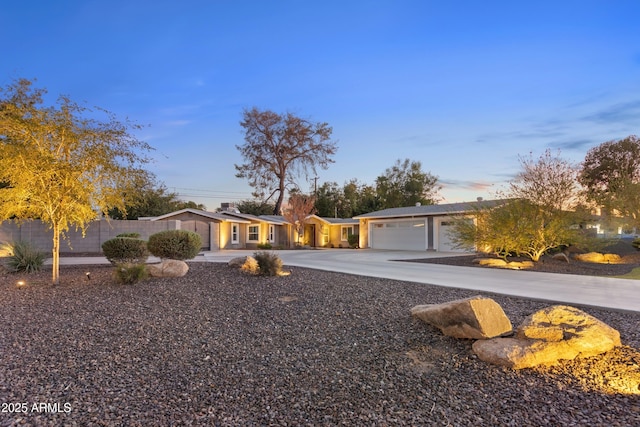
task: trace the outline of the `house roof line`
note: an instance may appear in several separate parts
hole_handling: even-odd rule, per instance
[[[477,209],[486,208],[491,208],[502,204],[509,201],[501,198],[494,200],[486,200],[471,202],[464,202],[444,204],[426,205],[405,207],[391,208],[360,215],[354,217],[354,219],[367,219],[390,218],[405,218],[431,216],[461,214],[471,212]]]
[[[229,222],[230,218],[215,212],[204,211],[192,208],[187,208],[180,210],[176,211],[148,219],[148,220],[153,221],[157,221],[166,219],[178,215],[185,213],[191,213],[195,215],[218,220],[224,222]],[[239,220],[237,222],[249,223],[251,221]]]
[[[352,224],[358,224],[359,220],[352,218],[341,218],[321,217],[317,215],[313,214],[309,215],[305,218],[315,218],[323,222],[331,225]]]

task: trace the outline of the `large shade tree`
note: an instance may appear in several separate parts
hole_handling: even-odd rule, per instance
[[[308,179],[311,174],[315,175],[318,167],[325,169],[333,162],[332,157],[337,152],[337,143],[331,140],[332,128],[325,122],[314,123],[290,113],[278,114],[269,110],[261,110],[254,108],[244,111],[243,119],[240,123],[245,133],[245,144],[236,146],[245,161],[242,165],[235,165],[238,178],[246,178],[254,189],[254,196],[267,202],[277,195],[273,214],[280,214],[286,190],[298,187],[296,181],[302,176]]]
[[[436,203],[439,197],[438,192],[441,188],[438,183],[438,178],[430,173],[423,171],[421,162],[408,159],[401,161],[399,158],[392,167],[386,169],[384,174],[376,178],[376,192],[382,209],[407,206],[411,206],[419,203],[423,205],[431,205]]]
[[[89,222],[114,207],[126,211],[128,188],[143,171],[140,166],[149,161],[147,154],[151,147],[130,133],[140,126],[127,122],[119,122],[113,114],[101,109],[92,111],[61,95],[54,106],[45,106],[43,100],[46,90],[34,88],[31,80],[19,79],[2,90],[0,100],[0,181],[7,184],[0,192],[0,219],[15,218],[19,219],[39,218],[53,229],[53,258],[52,283],[59,284],[59,252],[61,236],[72,226],[84,231]],[[101,113],[107,118],[103,120],[95,118]]]
[[[627,219],[636,227],[640,222],[640,140],[635,134],[623,139],[605,142],[589,150],[583,162],[579,177],[582,184],[585,188],[587,197],[590,201],[602,208],[609,214],[615,214]]]
[[[348,218],[369,212],[379,210],[381,205],[377,196],[375,187],[360,182],[354,178],[347,182],[341,187],[335,182],[326,182],[319,186],[316,192],[316,206],[317,214],[322,217],[333,217]]]

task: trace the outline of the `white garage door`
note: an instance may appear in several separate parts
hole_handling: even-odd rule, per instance
[[[450,236],[450,232],[452,221],[441,220],[438,225],[438,252],[459,252],[464,250],[455,248]]]
[[[372,223],[371,236],[371,247],[375,249],[415,250],[422,251],[426,250],[426,238],[425,225],[424,221],[391,221],[389,222]]]

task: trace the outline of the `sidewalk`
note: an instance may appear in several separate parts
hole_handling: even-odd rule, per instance
[[[467,267],[460,267],[423,263],[401,262],[397,260],[460,255],[451,253],[396,251],[332,249],[330,250],[290,250],[276,251],[286,266],[293,266],[399,280],[509,295],[569,304],[576,304],[634,311],[640,312],[640,281],[635,280],[601,277]],[[206,252],[191,261],[202,262],[227,262],[233,258],[252,254],[256,251],[238,250]],[[104,257],[91,258],[61,258],[61,265],[80,264],[109,264]],[[158,261],[151,258],[150,262]]]

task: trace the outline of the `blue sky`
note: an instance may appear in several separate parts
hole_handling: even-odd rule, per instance
[[[489,198],[519,170],[518,156],[533,153],[536,157],[549,147],[574,162],[582,161],[588,149],[606,141],[640,133],[640,2],[635,0],[439,1],[227,0],[191,1],[140,0],[70,1],[27,0],[2,3],[0,37],[4,40],[0,65],[0,86],[19,78],[37,78],[37,86],[47,88],[52,99],[61,93],[90,106],[99,106],[147,127],[137,135],[156,149],[150,169],[170,189],[213,210],[222,202],[250,198],[251,189],[244,180],[235,177],[234,165],[243,162],[235,146],[244,142],[240,122],[243,109],[254,107],[292,113],[331,125],[339,148],[330,169],[318,171],[318,182],[358,180],[370,184],[398,159],[421,160],[424,169],[439,177],[444,203]],[[313,180],[299,183],[303,189],[312,189]]]

